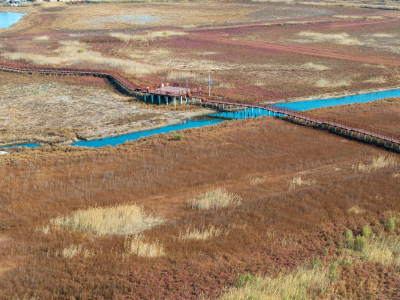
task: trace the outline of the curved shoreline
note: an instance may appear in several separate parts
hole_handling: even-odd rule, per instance
[[[127,130],[118,132],[116,135],[108,135],[106,134],[88,138],[82,139],[72,139],[68,140],[58,143],[45,142],[36,140],[31,140],[25,139],[4,143],[0,143],[0,149],[5,148],[7,149],[17,147],[23,147],[26,145],[36,145],[36,147],[45,146],[66,146],[74,144],[81,141],[85,141],[87,142],[101,140],[111,138],[116,138],[122,136],[136,133],[144,131],[149,131],[158,129],[169,126],[177,125],[188,120],[192,118],[201,117],[206,116],[216,111],[210,109],[204,109],[200,110],[186,112],[183,112],[180,118],[168,119],[163,123],[158,125],[141,127],[135,130]]]
[[[0,15],[4,13],[5,14],[11,14],[16,15],[16,20],[11,21],[3,24],[0,22],[0,31],[9,29],[13,27],[23,19],[27,14],[27,13],[22,12],[8,11],[4,11],[0,10]],[[3,27],[4,26],[6,27]]]

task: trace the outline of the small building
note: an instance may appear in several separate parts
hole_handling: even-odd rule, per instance
[[[146,103],[148,99],[153,103],[159,103],[157,104],[166,103],[172,102],[175,106],[177,102],[181,104],[186,103],[192,98],[201,97],[201,93],[202,89],[201,87],[190,87],[188,86],[184,87],[180,87],[179,84],[172,84],[166,83],[168,84],[162,84],[161,87],[156,88],[152,89],[148,87],[144,89],[137,89],[140,91],[140,95]],[[138,91],[136,91],[136,96],[138,96]]]

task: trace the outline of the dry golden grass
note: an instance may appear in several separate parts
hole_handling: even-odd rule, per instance
[[[330,34],[315,32],[308,31],[304,31],[297,34],[300,36],[306,38],[305,42],[329,42],[342,45],[363,45],[363,43],[359,40],[355,38],[353,38],[347,33],[340,33]]]
[[[40,65],[63,66],[73,66],[75,65],[80,66],[84,65],[89,67],[98,68],[101,66],[105,68],[109,67],[124,71],[129,74],[140,75],[155,73],[164,69],[163,67],[145,63],[138,62],[133,60],[109,57],[105,57],[99,52],[88,49],[86,45],[78,41],[70,41],[66,42],[60,42],[61,46],[48,55],[25,52],[4,52],[0,55],[9,60],[25,60],[32,63]]]
[[[355,214],[357,215],[365,213],[365,209],[363,209],[357,206],[353,206],[347,210],[348,213]]]
[[[183,240],[187,239],[196,240],[205,240],[219,236],[222,232],[222,230],[211,225],[208,228],[204,227],[201,229],[193,229],[195,230],[186,229],[186,232],[179,234],[179,238]]]
[[[60,251],[57,251],[56,254],[57,256],[61,256],[65,258],[72,258],[78,255],[82,255],[85,258],[87,258],[93,255],[93,252],[83,248],[81,247],[83,246],[79,245],[72,244]]]
[[[136,234],[142,232],[160,224],[164,221],[159,217],[152,217],[145,214],[142,208],[136,205],[121,205],[123,206],[103,207],[96,207],[83,210],[79,210],[67,216],[58,218],[51,220],[51,223],[56,226],[66,227],[67,229],[76,231],[87,232],[98,235],[111,234],[122,234],[120,235]]]
[[[303,179],[300,177],[295,177],[291,179],[289,183],[289,190],[294,190],[297,186],[301,186],[305,185],[308,186],[313,185],[317,182],[315,180],[307,179]]]
[[[377,38],[392,38],[394,37],[393,34],[385,33],[375,33],[371,34],[372,37]]]
[[[241,203],[242,199],[240,196],[228,193],[227,191],[220,189],[215,189],[217,190],[210,191],[188,200],[188,205],[189,203],[190,208],[203,210],[204,209],[212,209],[221,208],[238,205]]]
[[[385,78],[381,76],[379,76],[363,81],[366,83],[382,83],[380,84],[386,83],[386,79]]]
[[[351,85],[351,81],[347,80],[341,80],[333,81],[322,78],[316,82],[315,86],[321,88],[333,88],[349,86]]]
[[[369,261],[379,263],[386,266],[393,266],[397,267],[400,266],[400,237],[392,235],[378,236],[374,235],[369,238],[368,242],[363,250],[363,254],[365,259]]]
[[[250,179],[250,183],[253,185],[255,185],[263,183],[267,180],[266,176],[261,176],[263,177],[254,177]]]
[[[317,64],[312,62],[310,62],[303,65],[303,66],[308,69],[320,71],[325,71],[330,69],[330,68],[321,64]]]
[[[125,243],[126,254],[129,255],[133,254],[139,257],[145,257],[152,258],[157,257],[164,256],[165,254],[164,248],[158,241],[152,242],[147,241],[143,236],[139,234],[129,238],[126,238]]]
[[[379,156],[377,157],[373,157],[371,163],[368,164],[360,163],[358,165],[354,165],[353,164],[352,169],[359,171],[365,172],[369,172],[384,168],[391,166],[396,166],[398,163],[396,159],[392,156],[384,157],[386,156]]]
[[[45,35],[41,36],[38,36],[33,38],[33,40],[41,41],[45,41],[49,40],[49,36]]]
[[[166,30],[168,31],[154,31],[143,34],[138,35],[134,35],[122,33],[110,33],[109,35],[116,38],[120,39],[122,41],[127,43],[133,41],[151,41],[155,40],[164,39],[173,36],[182,35],[186,34],[184,32],[172,31]]]
[[[254,280],[249,281],[248,283],[241,287],[235,287],[231,288],[224,293],[220,299],[224,300],[249,299],[307,299],[307,290],[310,289],[321,291],[326,290],[330,282],[327,268],[309,269],[305,267],[300,267],[297,271],[287,274],[282,273],[273,278],[269,277],[255,276]]]

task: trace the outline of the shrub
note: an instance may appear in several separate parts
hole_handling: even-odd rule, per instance
[[[353,266],[353,262],[350,260],[349,260],[343,259],[345,260],[341,260],[340,264],[344,266],[351,266],[349,267]]]
[[[194,198],[188,200],[188,203],[191,209],[211,209],[220,208],[239,205],[243,199],[241,197],[233,194],[231,194],[224,190],[220,189],[216,189],[197,196]]]
[[[323,247],[323,255],[326,256],[329,254],[329,251],[327,247]]]
[[[331,280],[335,280],[339,278],[338,265],[339,264],[335,261],[333,262],[332,263],[329,268],[329,276]]]
[[[183,139],[184,135],[181,133],[174,133],[173,138],[174,140],[179,141]]]
[[[369,225],[365,225],[362,229],[361,231],[361,235],[364,237],[368,238],[370,236],[371,232],[371,227],[370,229]]]
[[[353,232],[349,229],[345,231],[345,242],[347,247],[350,248],[354,248],[354,239]]]
[[[239,287],[243,287],[247,285],[249,283],[254,283],[254,282],[256,278],[253,274],[249,273],[245,274],[241,274],[237,282],[237,286]]]
[[[387,228],[389,232],[393,232],[395,228],[395,217],[391,217],[393,218],[390,218],[387,224]]]
[[[85,51],[82,49],[77,50],[78,53],[83,53]]]
[[[355,250],[358,251],[362,251],[365,247],[367,244],[367,240],[365,236],[360,236],[360,235],[356,237],[355,244]]]
[[[121,205],[123,206],[101,207],[94,207],[83,210],[78,210],[67,216],[54,219],[51,221],[54,225],[66,227],[67,229],[72,230],[92,233],[97,235],[112,234],[120,234],[124,235],[131,234],[136,234],[149,229],[164,222],[161,218],[146,215],[141,207],[134,205]]]
[[[186,232],[179,235],[180,239],[204,240],[211,238],[213,238],[219,236],[222,232],[220,228],[217,228],[211,225],[207,228],[203,227],[202,229],[193,229],[195,230],[186,229]]]
[[[298,268],[295,272],[289,273],[281,273],[274,277],[269,277],[255,276],[251,274],[241,275],[238,281],[238,286],[232,287],[223,294],[220,299],[223,300],[250,299],[307,299],[309,295],[309,290],[322,292],[327,289],[330,280],[327,268],[311,269],[303,266]]]
[[[143,235],[139,234],[125,240],[125,246],[128,255],[133,254],[139,257],[146,257],[151,258],[164,256],[165,252],[164,248],[158,241],[150,242],[145,239]]]
[[[322,264],[322,262],[319,256],[315,257],[313,256],[311,261],[311,265],[312,269],[316,269],[320,267]]]
[[[365,259],[368,261],[379,263],[385,266],[389,266],[392,265],[396,267],[400,267],[400,256],[398,255],[400,252],[400,239],[396,236],[376,236],[372,235],[364,249],[363,252]]]

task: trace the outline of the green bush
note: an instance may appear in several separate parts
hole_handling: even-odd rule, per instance
[[[364,237],[368,238],[370,236],[371,232],[371,227],[370,229],[369,225],[365,225],[362,229],[361,231],[361,235]]]
[[[339,263],[335,261],[333,262],[332,263],[329,268],[329,276],[331,280],[335,280],[339,278],[338,264]]]
[[[346,259],[342,260],[341,259],[340,265],[347,266],[351,266],[349,267],[353,266],[353,262],[349,260],[344,260]]]
[[[177,141],[179,141],[183,139],[184,135],[181,133],[174,133],[173,139]]]
[[[348,229],[348,230],[345,231],[345,242],[347,247],[350,248],[354,248],[354,236],[352,231]]]
[[[83,53],[85,51],[82,49],[77,50],[78,53]]]
[[[315,257],[313,256],[311,260],[311,265],[312,269],[316,269],[320,267],[322,264],[322,262],[319,256]]]
[[[365,236],[360,236],[360,235],[356,237],[355,244],[355,250],[358,251],[362,251],[365,247],[367,243],[367,240]]]
[[[391,217],[393,218],[390,218],[387,224],[387,228],[389,232],[393,232],[395,228],[395,217]]]
[[[240,275],[238,280],[237,285],[239,287],[243,287],[247,285],[248,283],[252,283],[254,282],[256,278],[253,274],[249,273],[245,274]]]
[[[326,256],[329,254],[329,251],[327,247],[323,247],[323,255]]]

